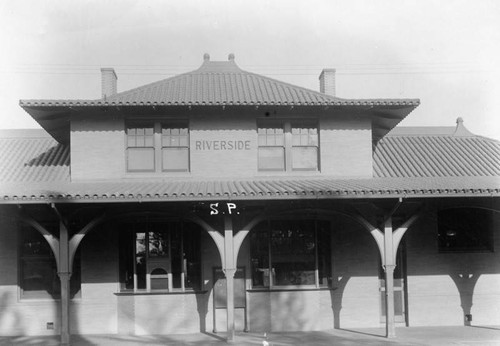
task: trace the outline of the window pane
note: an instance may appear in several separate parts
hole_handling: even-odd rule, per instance
[[[285,166],[284,155],[284,147],[260,147],[258,151],[258,170],[272,170],[283,171]]]
[[[180,142],[179,144],[179,136],[171,136],[168,144],[166,145],[168,146],[175,147],[179,146]]]
[[[142,289],[146,288],[146,234],[142,232],[136,233],[135,246],[135,271],[137,282],[137,288],[142,288]]]
[[[252,277],[252,283],[253,287],[269,287],[270,285],[269,251],[269,234],[267,228],[264,228],[252,230],[250,234],[251,259]]]
[[[259,134],[258,137],[258,145],[261,146],[265,146],[267,143],[267,139],[265,135]]]
[[[141,136],[135,136],[136,140],[136,146],[139,147],[144,147],[145,145],[145,136],[139,135]]]
[[[127,139],[127,147],[135,147],[136,145],[136,137],[134,136],[128,136]]]
[[[148,136],[144,137],[144,146],[147,147],[153,147],[154,145],[154,137],[152,136]]]
[[[493,251],[493,231],[498,224],[499,220],[498,216],[492,211],[484,209],[474,208],[456,208],[452,209],[443,210],[438,213],[438,243],[440,252],[463,252],[486,251]]]
[[[273,221],[271,224],[271,255],[272,267],[276,278],[275,285],[315,285],[315,258],[316,248],[314,232],[315,225],[314,221],[305,221]]]
[[[23,276],[22,278],[23,298],[48,298],[57,296],[60,291],[60,285],[55,262],[51,257],[37,259],[33,258],[22,260],[22,272]]]
[[[180,147],[168,147],[162,149],[162,169],[165,171],[189,171],[189,149]]]
[[[318,261],[319,283],[320,286],[330,286],[332,281],[331,264],[331,250],[330,252],[331,244],[330,235],[331,231],[330,227],[330,223],[325,221],[317,221],[317,233],[318,255]]]
[[[189,146],[188,137],[187,135],[183,135],[179,136],[179,146],[189,147],[187,146]]]
[[[201,234],[200,227],[193,223],[185,223],[182,236],[183,236],[183,270],[185,274],[185,288],[200,289],[201,287],[201,253],[200,240]]]
[[[275,137],[275,144],[278,145],[283,146],[284,144],[284,135],[282,134],[277,134]]]
[[[155,171],[154,148],[129,148],[127,151],[127,171]]]
[[[318,160],[317,147],[292,147],[292,170],[318,170]]]
[[[170,238],[171,256],[171,260],[172,280],[173,288],[182,288],[183,259],[183,255],[182,232],[180,227],[175,227],[178,225],[175,223],[168,223]]]
[[[271,146],[278,145],[282,146],[284,143],[284,134],[283,136],[284,131],[281,124],[274,122],[273,121],[273,125],[269,125],[258,128],[258,136],[259,146]]]
[[[312,135],[310,132],[309,136],[309,140],[307,144],[307,145],[311,145],[318,146],[318,135],[316,133],[312,133]]]
[[[27,228],[23,230],[23,236],[22,253],[23,257],[28,256],[45,256],[49,257],[52,253],[49,245],[47,242],[36,229],[31,228]]]
[[[149,256],[154,257],[163,257],[168,256],[168,237],[166,233],[162,232],[149,232]]]
[[[292,128],[293,146],[303,146],[318,145],[317,136],[317,126],[314,124],[307,124],[305,125],[297,125]]]

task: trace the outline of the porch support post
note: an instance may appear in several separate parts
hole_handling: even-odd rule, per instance
[[[385,283],[386,317],[386,338],[393,338],[396,336],[395,329],[395,321],[394,298],[394,275],[395,263],[393,254],[394,252],[392,221],[392,216],[389,216],[385,222],[384,227],[384,259]]]
[[[60,263],[58,274],[60,279],[61,291],[61,344],[65,345],[70,343],[70,321],[69,317],[70,303],[70,285],[71,269],[69,261],[69,237],[67,228],[62,220],[60,220],[59,252],[59,265]]]
[[[232,219],[230,215],[225,215],[224,224],[224,258],[223,269],[226,279],[227,318],[227,342],[234,342],[235,327],[234,316],[234,277],[236,270],[234,255],[233,230]]]

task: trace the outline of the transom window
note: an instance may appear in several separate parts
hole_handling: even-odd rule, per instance
[[[250,233],[252,276],[253,287],[300,286],[320,287],[329,285],[331,278],[330,233],[330,223],[325,221],[311,220],[302,220],[272,220],[261,223]]]
[[[169,121],[167,122],[156,122],[146,123],[132,122],[128,123],[126,132],[127,138],[127,171],[132,172],[189,172],[189,129],[186,121]]]
[[[258,169],[261,171],[315,171],[319,170],[319,151],[318,128],[316,122],[308,121],[261,121],[258,125]]]

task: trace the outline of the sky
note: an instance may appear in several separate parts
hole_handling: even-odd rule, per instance
[[[467,128],[473,133],[500,140],[500,44],[500,0],[354,0],[350,1],[314,0],[303,1],[293,0],[191,0],[149,1],[127,0],[71,1],[36,1],[18,0],[0,2],[0,41],[2,49],[0,56],[0,129],[40,127],[19,105],[19,99],[97,99],[101,96],[100,67],[113,67],[117,71],[119,92],[196,69],[201,65],[204,53],[209,53],[212,60],[227,60],[228,53],[234,53],[236,63],[243,69],[314,90],[319,90],[318,76],[323,68],[336,68],[337,96],[343,98],[418,98],[422,102],[399,126],[455,126],[457,117],[462,117]]]

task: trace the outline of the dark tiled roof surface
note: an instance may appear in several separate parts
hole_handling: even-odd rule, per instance
[[[205,61],[199,69],[172,77],[111,96],[106,99],[90,100],[21,100],[20,104],[24,107],[57,106],[102,106],[109,105],[130,106],[145,105],[166,106],[187,105],[191,106],[204,105],[307,105],[364,106],[382,105],[399,106],[418,106],[419,99],[342,99],[242,70],[236,64],[233,59],[225,62],[217,61]]]
[[[42,137],[36,137],[0,138],[0,184],[4,184],[8,182],[24,182],[28,183],[37,182],[69,182],[69,167],[70,159],[69,146],[65,146],[58,143],[50,137],[46,136]]]
[[[490,139],[478,136],[434,135],[418,135],[388,135],[378,143],[374,155],[374,175],[378,177],[449,177],[472,176],[500,176],[500,142]]]

